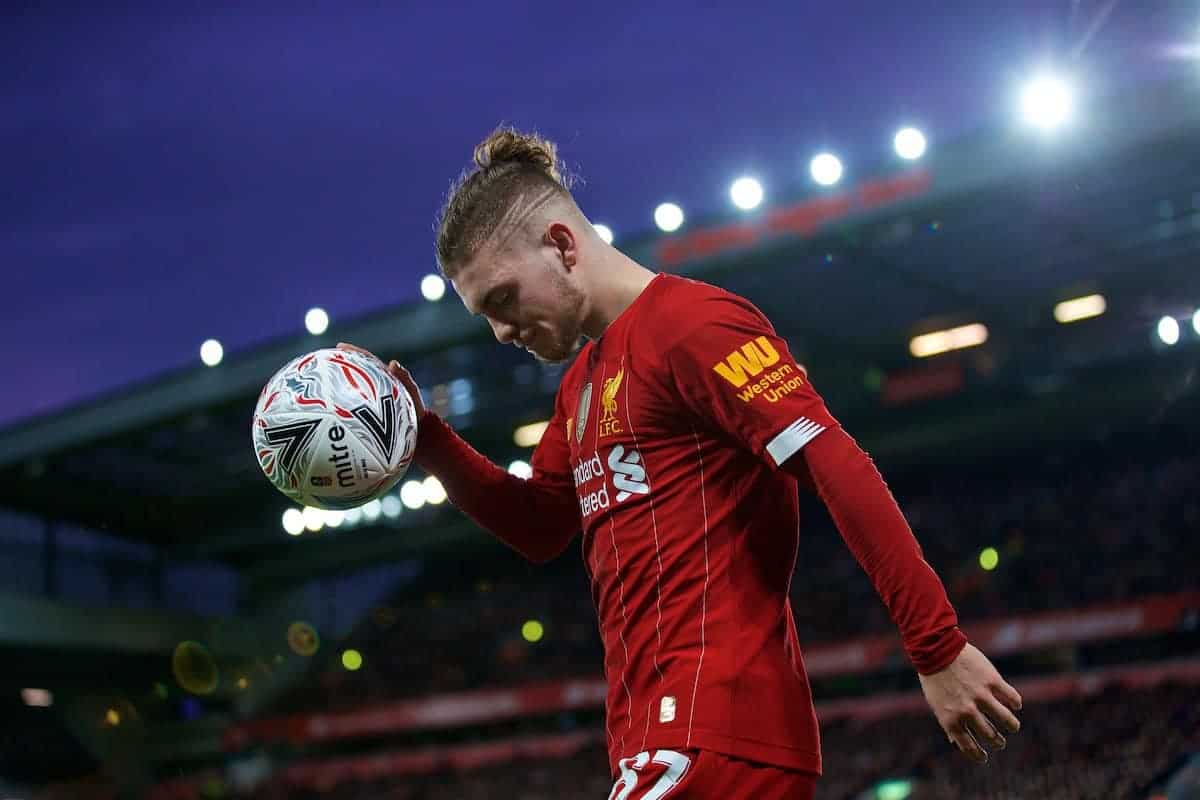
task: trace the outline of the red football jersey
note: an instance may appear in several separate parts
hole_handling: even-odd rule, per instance
[[[777,468],[836,422],[766,318],[749,301],[708,284],[661,273],[597,340],[587,344],[561,380],[551,423],[533,455],[534,468],[542,475],[574,481],[582,522],[582,547],[603,640],[608,691],[606,724],[610,762],[655,748],[701,748],[759,762],[819,773],[821,766],[818,726],[787,593],[798,550],[799,521],[796,479]]]

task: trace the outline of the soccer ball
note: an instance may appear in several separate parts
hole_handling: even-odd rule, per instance
[[[383,495],[405,475],[416,450],[417,423],[414,405],[407,391],[375,358],[342,349],[320,349],[292,360],[268,381],[259,398],[252,420],[252,440],[257,460],[267,478],[283,493],[300,504],[326,509],[351,509]]]

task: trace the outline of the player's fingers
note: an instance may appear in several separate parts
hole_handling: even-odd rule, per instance
[[[390,374],[402,383],[411,393],[419,391],[415,381],[407,370],[396,361],[392,360],[387,365],[387,369]]]
[[[416,404],[418,414],[422,413],[424,409],[419,388],[409,372],[396,361],[392,360],[384,365],[387,372],[402,383]],[[340,342],[335,346],[340,349],[356,352],[369,357],[383,364],[382,360],[373,353],[361,347],[345,342]]]
[[[993,722],[982,713],[977,712],[969,718],[968,725],[976,741],[980,743],[986,743],[992,750],[1003,750],[1007,745],[1006,739]]]
[[[387,365],[388,372],[402,384],[408,393],[413,402],[418,416],[424,413],[425,409],[419,387],[408,371],[396,361],[392,360]]]
[[[374,360],[384,366],[387,371],[402,382],[413,383],[410,374],[394,360],[385,364],[378,356],[368,350],[349,343],[339,342],[337,348],[362,354]],[[406,388],[414,388],[406,385]]]
[[[1018,691],[1012,686],[1003,680],[999,680],[992,688],[992,693],[1005,706],[1013,712],[1021,711],[1023,703],[1022,698]]]
[[[978,704],[979,710],[987,716],[990,721],[1003,733],[1014,734],[1020,730],[1020,721],[1003,702],[993,697],[981,699]]]
[[[965,724],[959,723],[950,727],[947,732],[951,742],[968,758],[977,763],[987,763],[987,754],[975,739]]]

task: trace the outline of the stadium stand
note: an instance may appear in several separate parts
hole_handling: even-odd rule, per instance
[[[923,165],[874,177],[837,195],[782,197],[771,215],[792,226],[748,249],[728,237],[738,220],[700,221],[681,237],[645,236],[622,245],[647,262],[718,282],[751,297],[775,320],[849,429],[873,453],[956,604],[965,627],[1027,697],[1024,730],[983,770],[959,762],[924,706],[884,610],[819,504],[808,498],[792,601],[824,728],[826,763],[821,798],[1180,798],[1199,749],[1200,565],[1200,408],[1193,336],[1169,349],[1150,334],[1156,316],[1200,295],[1200,201],[1195,184],[1200,108],[1193,89],[1168,86],[1139,94],[1137,115],[1111,99],[1105,134],[1055,154],[1053,171],[995,132],[940,147]],[[290,538],[279,529],[284,502],[262,478],[246,442],[246,417],[263,378],[303,348],[349,339],[410,365],[433,405],[499,463],[529,454],[512,443],[513,425],[543,417],[560,373],[501,354],[463,311],[446,304],[388,310],[314,338],[293,336],[229,358],[220,371],[186,370],[0,434],[1,652],[6,656],[0,771],[4,797],[184,800],[346,798],[566,800],[607,797],[599,642],[587,584],[575,548],[544,568],[525,564],[444,505]],[[965,315],[987,318],[994,338],[976,350],[916,364],[904,345],[915,328]],[[1095,284],[1115,298],[1110,313],[1081,328],[1049,321],[1054,301]],[[198,643],[211,655],[188,668],[215,678],[203,692],[171,659],[180,642]],[[52,708],[17,700],[23,688],[53,691]],[[306,650],[286,634],[297,620],[318,632]],[[359,671],[343,669],[341,653],[352,646],[364,656]],[[789,292],[799,275],[811,276],[819,292]],[[521,626],[540,621],[545,637],[526,642]],[[985,548],[995,548],[993,570],[980,564]],[[863,286],[888,303],[865,303]]]
[[[1095,684],[1038,682],[1024,714],[1024,730],[983,770],[961,761],[944,746],[937,728],[916,697],[909,696],[898,713],[881,710],[857,716],[845,715],[823,725],[823,745],[829,754],[818,794],[822,800],[887,797],[932,798],[976,797],[991,800],[1034,797],[1061,800],[1097,797],[1148,799],[1162,776],[1200,746],[1200,664],[1191,661],[1186,670],[1152,679],[1129,670],[1124,680]],[[352,800],[382,799],[441,800],[503,796],[521,800],[569,800],[603,797],[610,785],[601,748],[592,745],[560,758],[518,759],[511,764],[460,771],[443,770],[417,777],[357,781],[338,776],[328,765],[315,764],[310,773],[294,773],[295,783],[269,786],[247,796],[260,800],[294,797]],[[908,794],[880,794],[880,787],[889,787]],[[321,774],[331,783],[321,787]]]
[[[931,562],[944,578],[963,622],[977,622],[1006,615],[1085,606],[1200,588],[1196,575],[1175,565],[1200,562],[1200,541],[1187,534],[1200,526],[1200,460],[1193,442],[1174,430],[1153,440],[1140,436],[1055,451],[1039,450],[1008,460],[898,476],[892,485]],[[365,655],[363,670],[349,674],[337,664],[278,708],[340,708],[382,699],[591,674],[601,661],[593,609],[577,552],[572,547],[553,568],[520,569],[516,575],[497,576],[484,564],[456,564],[458,586],[439,570],[377,608],[347,640]],[[805,646],[893,630],[884,608],[818,503],[810,503],[791,597],[802,642]],[[521,639],[521,625],[537,619],[548,631],[535,645]],[[999,562],[992,572],[979,569],[980,552],[989,546],[997,549]]]

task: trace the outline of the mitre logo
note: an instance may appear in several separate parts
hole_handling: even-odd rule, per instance
[[[740,388],[746,384],[750,378],[758,375],[766,368],[780,361],[780,355],[766,336],[760,336],[745,343],[714,365],[712,369],[725,380],[736,388]]]
[[[605,379],[602,390],[602,412],[599,422],[599,436],[603,437],[621,432],[622,430],[618,416],[618,404],[617,397],[624,375],[623,365],[614,377]]]

